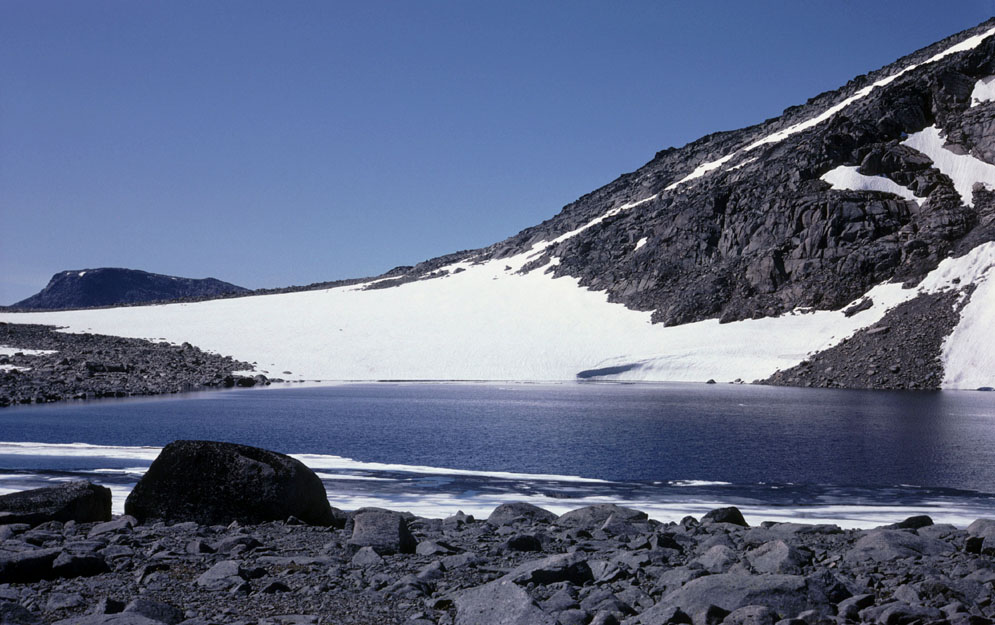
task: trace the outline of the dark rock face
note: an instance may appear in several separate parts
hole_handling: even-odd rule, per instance
[[[140,520],[159,519],[174,521],[193,521],[206,524],[251,523],[285,519],[292,516],[314,525],[333,525],[334,517],[321,481],[309,468],[289,456],[266,450],[237,444],[203,441],[176,441],[166,446],[126,500],[126,513]]]
[[[35,525],[49,521],[74,521],[82,523],[101,521],[109,521],[111,517],[111,492],[108,488],[83,481],[72,481],[64,484],[14,493],[0,496],[0,524],[25,523]]]
[[[12,324],[0,322],[0,345],[30,350],[47,350],[55,353],[28,355],[22,352],[9,356],[0,356],[0,364],[12,367],[0,369],[0,407],[16,404],[53,402],[65,400],[164,394],[208,388],[263,385],[271,383],[265,376],[234,376],[232,372],[253,369],[251,364],[201,350],[187,343],[178,345],[94,334],[74,334],[55,331],[56,327],[30,324]]]
[[[818,353],[795,367],[777,373],[762,382],[771,385],[835,388],[933,389],[939,388],[943,380],[943,367],[940,355],[943,342],[959,321],[959,312],[969,300],[956,290],[932,294],[922,294],[893,308],[874,326],[860,331],[830,349]]]
[[[111,268],[65,271],[54,275],[46,287],[35,295],[14,304],[11,308],[24,310],[43,309],[51,310],[137,304],[170,301],[187,298],[204,298],[228,294],[247,293],[248,289],[212,278],[194,279],[170,276],[129,269]]]

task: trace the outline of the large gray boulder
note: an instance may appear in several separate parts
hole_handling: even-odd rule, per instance
[[[125,504],[125,512],[140,520],[157,519],[180,522],[191,521],[206,525],[225,524],[235,521],[246,524],[253,524],[296,517],[312,525],[332,525],[335,519],[320,479],[304,464],[283,454],[258,448],[230,443],[203,441],[176,441],[166,446],[128,497]]]
[[[517,520],[523,520],[533,523],[539,522],[550,523],[556,520],[557,514],[534,505],[522,502],[500,504],[490,515],[486,522],[495,526],[509,525]]]
[[[790,618],[805,610],[812,609],[820,611],[828,609],[829,603],[824,589],[804,577],[796,575],[753,575],[738,573],[727,573],[701,577],[666,595],[660,602],[663,606],[673,606],[688,614],[694,614],[712,605],[730,611],[752,605],[765,606],[777,612],[783,618]]]
[[[352,520],[353,526],[352,535],[348,543],[358,550],[363,547],[371,547],[377,554],[384,555],[399,553],[414,553],[417,545],[416,541],[410,532],[404,515],[392,511],[376,509],[362,509],[354,515]]]
[[[610,517],[617,522],[647,521],[647,516],[645,512],[612,504],[597,504],[573,510],[565,513],[556,519],[555,523],[560,526],[587,529],[600,529]]]
[[[843,557],[848,562],[859,562],[866,561],[885,562],[898,559],[937,555],[954,551],[953,546],[943,541],[922,537],[910,532],[899,530],[874,530],[869,532],[856,542],[853,547]]]
[[[557,621],[554,617],[544,612],[531,598],[528,593],[509,580],[498,580],[461,593],[455,600],[456,614],[455,625],[555,625]]]
[[[32,525],[53,521],[67,522],[71,520],[79,523],[109,521],[111,517],[111,489],[80,480],[53,486],[18,492],[0,496],[0,524],[26,523]]]

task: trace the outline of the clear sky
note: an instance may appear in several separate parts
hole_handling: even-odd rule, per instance
[[[206,1],[0,0],[0,304],[10,304],[41,289],[54,272],[114,265],[188,277],[215,277],[254,289],[370,275],[456,250],[485,246],[554,215],[563,205],[648,161],[660,148],[679,146],[710,132],[750,125],[995,14],[995,0],[756,1],[437,1]]]

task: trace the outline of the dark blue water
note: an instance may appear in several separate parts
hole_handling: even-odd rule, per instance
[[[288,453],[336,456],[360,462],[482,471],[573,476],[610,480],[616,493],[639,491],[639,498],[653,498],[653,490],[684,481],[721,482],[725,498],[764,498],[774,503],[872,501],[880,505],[949,498],[972,499],[974,504],[990,505],[995,488],[995,394],[966,392],[917,393],[794,389],[750,386],[655,384],[474,385],[470,384],[368,384],[331,387],[232,391],[153,400],[134,400],[19,407],[0,410],[0,442],[85,443],[103,446],[159,446],[181,438],[222,440],[260,446]],[[7,453],[0,443],[0,473],[68,471],[89,467],[120,468],[137,465],[134,460],[109,457],[86,461],[53,453]],[[454,488],[484,491],[487,487],[464,475]],[[716,484],[681,493],[713,494]],[[414,487],[394,479],[389,488]],[[607,488],[588,485],[585,495]],[[370,483],[371,492],[388,486]]]

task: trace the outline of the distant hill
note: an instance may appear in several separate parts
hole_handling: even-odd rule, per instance
[[[53,310],[137,304],[191,298],[201,298],[248,292],[248,289],[212,278],[195,279],[156,274],[138,270],[118,268],[83,269],[56,273],[42,291],[10,306],[17,309]]]

